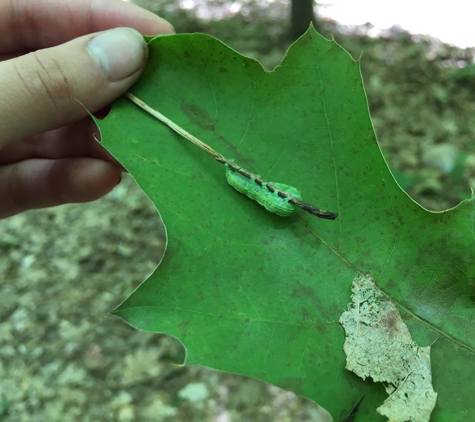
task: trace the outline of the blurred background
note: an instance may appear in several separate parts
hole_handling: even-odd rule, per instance
[[[74,205],[28,212],[0,222],[0,421],[209,421],[216,422],[243,421],[270,422],[327,420],[317,405],[283,390],[247,378],[198,367],[180,367],[185,352],[179,342],[170,337],[138,331],[104,314],[127,296],[156,266],[164,248],[164,232],[154,208],[128,176],[109,196],[90,204]],[[458,0],[442,4],[427,1],[403,0],[395,2],[337,0],[331,1],[291,0],[135,0],[134,2],[168,19],[179,32],[203,32],[213,35],[243,54],[256,58],[269,70],[277,66],[289,45],[307,29],[310,21],[327,38],[333,37],[357,59],[361,56],[361,64],[371,115],[381,148],[396,179],[414,200],[431,210],[446,210],[470,195],[470,187],[475,185],[474,62],[475,31],[470,32],[472,12],[469,2]]]

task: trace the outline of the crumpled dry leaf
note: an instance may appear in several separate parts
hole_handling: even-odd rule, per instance
[[[385,297],[370,275],[357,275],[352,286],[352,301],[339,319],[345,330],[346,338],[343,348],[347,358],[346,368],[364,379],[369,376],[375,381],[384,383],[389,396],[377,410],[381,414],[388,417],[391,422],[428,422],[438,394],[433,391],[430,363],[430,347],[420,347],[414,342],[393,301]]]

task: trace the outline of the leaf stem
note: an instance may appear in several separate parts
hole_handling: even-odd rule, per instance
[[[267,188],[271,192],[276,192],[281,198],[288,198],[291,203],[305,211],[320,218],[333,220],[337,218],[338,214],[317,208],[312,205],[300,200],[292,195],[279,189],[257,176],[242,168],[216,151],[212,148],[182,128],[158,111],[148,105],[130,92],[123,94],[136,105],[165,124],[177,133],[188,140],[201,149],[213,157],[217,161],[223,164],[227,164],[231,169],[250,179],[254,179],[256,183]]]

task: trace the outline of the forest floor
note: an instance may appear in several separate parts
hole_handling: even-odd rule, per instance
[[[108,196],[93,203],[32,211],[0,221],[0,420],[5,422],[54,421],[154,421],[274,422],[295,421],[316,421],[321,414],[318,406],[293,394],[254,380],[201,367],[181,367],[175,363],[183,361],[184,350],[178,341],[170,337],[135,330],[116,318],[107,316],[107,312],[117,305],[154,270],[164,249],[164,231],[155,209],[130,177],[126,177]],[[446,209],[467,196],[473,181],[475,162],[472,120],[474,104],[469,98],[471,69],[465,71],[451,65],[466,53],[448,46],[422,41],[416,42],[405,34],[397,32],[386,39],[377,40],[359,36],[336,36],[357,58],[364,48],[362,67],[375,128],[383,151],[400,184],[420,203],[430,209]],[[243,51],[257,56],[269,67],[276,65],[283,53],[282,46],[266,53]]]

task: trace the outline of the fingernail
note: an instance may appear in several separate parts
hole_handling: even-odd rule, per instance
[[[121,182],[123,177],[122,172],[123,171],[119,170],[119,179],[117,183],[118,186]]]
[[[172,24],[164,19],[159,17],[160,16],[155,15],[154,18],[160,21],[160,27],[161,25],[160,31],[157,31],[157,34],[161,33],[166,34],[176,34],[175,28],[174,28]]]
[[[102,69],[107,74],[109,82],[116,82],[126,78],[132,75],[143,68],[147,58],[147,46],[141,34],[136,30],[129,28],[116,28],[101,33],[90,40],[87,44],[87,49],[94,60]]]

